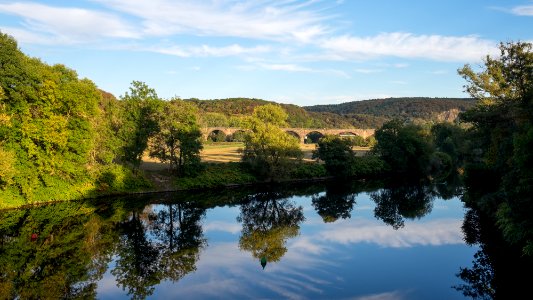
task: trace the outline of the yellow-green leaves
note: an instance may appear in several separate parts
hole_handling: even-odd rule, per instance
[[[0,187],[4,188],[4,187],[13,183],[13,178],[17,172],[15,168],[16,158],[14,152],[6,150],[0,145]]]

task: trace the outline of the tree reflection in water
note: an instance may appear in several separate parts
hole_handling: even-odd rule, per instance
[[[351,184],[348,183],[341,184],[328,184],[326,187],[326,192],[322,196],[316,195],[312,196],[312,204],[317,212],[322,218],[325,223],[334,222],[340,218],[346,219],[351,217],[351,212],[355,203],[356,194]]]
[[[247,198],[241,206],[241,212],[237,219],[238,222],[242,222],[243,229],[239,242],[239,246],[241,250],[250,251],[255,258],[259,259],[263,268],[266,266],[267,262],[275,262],[280,260],[287,250],[286,243],[289,238],[296,237],[299,233],[299,225],[304,219],[302,206],[297,206],[283,194],[274,192],[262,192],[247,197]]]
[[[205,213],[205,209],[196,207],[191,203],[184,203],[180,203],[161,205],[162,209],[157,212],[147,209],[141,212],[133,211],[129,219],[119,225],[121,240],[117,248],[118,258],[116,262],[116,266],[111,272],[115,277],[119,286],[128,290],[128,294],[135,298],[144,298],[152,294],[154,290],[154,286],[167,279],[177,281],[190,272],[196,270],[195,264],[199,258],[199,251],[206,245],[200,222]]]
[[[532,259],[522,255],[521,247],[517,245],[510,245],[504,240],[500,230],[494,224],[493,220],[476,208],[469,208],[465,215],[464,221],[462,226],[465,242],[470,245],[479,245],[479,250],[475,253],[471,268],[460,268],[457,276],[465,283],[454,286],[455,289],[461,292],[466,296],[475,299],[517,299],[530,294],[530,285],[533,279],[531,272],[533,265]]]
[[[117,239],[112,226],[99,215],[105,208],[97,208],[80,203],[72,202],[51,205],[29,209],[0,212],[0,299],[47,299],[96,298],[96,291],[97,283],[102,277],[111,258],[111,250]]]
[[[392,226],[395,230],[404,227],[404,218],[411,219],[420,218],[431,212],[434,196],[433,190],[431,186],[420,183],[416,184],[396,184],[387,186],[379,191],[370,194],[371,199],[376,203],[374,214],[376,218],[380,219],[387,224]]]

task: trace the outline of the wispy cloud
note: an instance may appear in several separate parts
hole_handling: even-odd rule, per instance
[[[30,2],[16,2],[18,3],[0,4],[0,13],[15,15],[22,18],[22,26],[26,29],[9,30],[18,38],[35,43],[45,43],[43,39],[43,35],[50,37],[57,42],[68,44],[92,42],[101,38],[137,38],[140,36],[133,27],[116,15],[106,12],[78,8],[56,7]]]
[[[384,71],[381,69],[373,69],[357,68],[359,69],[355,69],[355,72],[364,74],[379,73],[380,73]]]
[[[200,1],[186,0],[182,1],[160,0],[147,1],[141,0],[97,0],[103,5],[122,13],[140,18],[143,28],[143,34],[151,36],[165,36],[177,34],[185,34],[263,39],[283,41],[292,40],[307,42],[326,33],[330,30],[323,22],[327,17],[312,8],[317,1],[307,1],[303,2],[291,1],[279,1],[275,2],[259,1],[243,1],[221,0]]]
[[[207,223],[203,227],[205,232],[213,231],[217,231],[226,232],[233,234],[236,234],[240,232],[242,228],[239,224],[232,222],[215,221]]]
[[[296,73],[310,73],[330,75],[347,79],[352,78],[349,74],[341,70],[334,69],[330,69],[312,68],[304,66],[298,64],[288,63],[277,63],[263,62],[259,61],[255,62],[251,61],[252,64],[235,66],[235,68],[244,71],[266,70],[268,71],[278,71]]]
[[[453,36],[431,35],[416,35],[411,33],[395,32],[391,33],[383,33],[375,36],[365,37],[360,37],[347,35],[334,37],[329,38],[320,43],[321,47],[332,52],[337,55],[349,59],[362,60],[385,56],[389,56],[407,58],[421,58],[442,61],[467,61],[478,60],[488,53],[496,53],[496,43],[473,36]]]
[[[266,53],[271,51],[271,48],[267,46],[244,47],[237,44],[232,44],[232,45],[220,47],[215,47],[207,45],[195,46],[178,46],[156,47],[148,47],[143,50],[154,52],[171,55],[182,57],[221,57],[254,54]]]
[[[261,63],[257,65],[264,69],[269,70],[281,71],[296,72],[313,72],[313,70],[309,68],[304,67],[294,64],[271,64]]]
[[[453,219],[443,219],[443,220],[424,222],[426,223],[408,223],[403,229],[396,231],[388,226],[362,220],[348,224],[344,222],[337,222],[331,230],[321,232],[319,236],[318,240],[341,243],[341,244],[358,243],[366,242],[376,244],[385,247],[401,248],[408,247],[412,247],[416,245],[436,245],[459,244],[463,243],[463,235],[461,229],[462,221]]]
[[[392,292],[388,292],[376,294],[367,295],[354,298],[354,300],[395,300],[408,299],[408,292],[406,291],[390,291]]]
[[[521,16],[533,16],[533,5],[523,5],[521,6],[517,6],[511,9],[511,13]]]

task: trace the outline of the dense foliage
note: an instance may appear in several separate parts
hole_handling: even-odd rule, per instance
[[[318,141],[316,149],[313,153],[313,158],[318,159],[324,162],[325,168],[330,176],[345,178],[351,177],[360,178],[372,178],[387,172],[388,168],[383,159],[375,155],[370,154],[358,157],[353,149],[357,144],[358,140],[330,135],[326,135]]]
[[[200,140],[201,136],[194,107],[180,100],[164,101],[158,97],[155,91],[142,82],[134,81],[129,91],[119,101],[112,95],[100,90],[89,79],[79,79],[76,72],[61,65],[50,66],[37,59],[26,56],[18,48],[16,41],[8,35],[0,33],[0,200],[0,208],[44,201],[75,199],[92,196],[150,188],[150,184],[138,169],[149,146],[154,157],[170,162],[181,173],[199,163]]]
[[[90,177],[89,171],[94,163],[93,158],[103,156],[96,152],[106,152],[105,146],[95,142],[104,142],[98,138],[97,127],[102,114],[98,105],[102,98],[100,92],[92,82],[86,79],[78,79],[76,73],[62,65],[49,66],[36,59],[27,57],[19,50],[16,42],[12,37],[0,33],[0,152],[3,170],[0,175],[1,192],[0,196],[5,202],[14,201],[21,196],[29,202],[45,197],[55,198],[60,195],[70,197],[88,192],[86,184]]]
[[[472,107],[474,103],[473,99],[457,98],[439,98],[417,97],[411,97],[407,98],[392,98],[357,101],[350,102],[334,105],[320,105],[305,107],[306,110],[314,112],[328,112],[343,115],[360,114],[378,116],[388,118],[400,118],[417,119],[436,120],[439,113],[453,110],[464,111]]]
[[[500,45],[501,54],[498,58],[487,57],[483,69],[477,73],[467,64],[458,72],[469,82],[465,89],[477,100],[476,106],[462,115],[463,120],[472,124],[469,134],[470,141],[468,162],[466,173],[468,192],[464,200],[470,205],[477,206],[493,217],[509,242],[522,246],[525,254],[533,256],[533,155],[531,151],[533,144],[533,53],[531,44],[519,42]]]

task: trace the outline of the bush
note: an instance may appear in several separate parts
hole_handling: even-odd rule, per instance
[[[176,187],[179,189],[187,189],[208,188],[221,187],[236,184],[245,184],[257,182],[257,179],[243,167],[241,163],[229,162],[231,163],[219,164],[204,164],[204,171],[194,177],[178,178],[176,182]]]
[[[291,173],[291,178],[296,179],[319,178],[328,176],[328,172],[323,164],[313,163],[302,163],[297,166]]]

